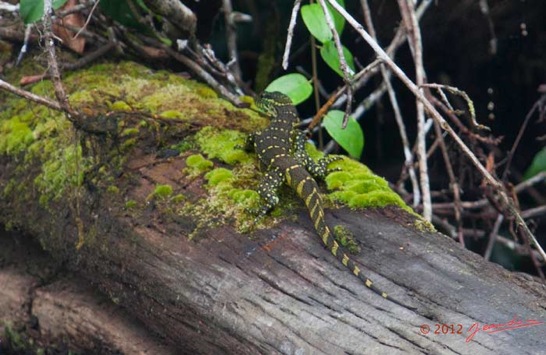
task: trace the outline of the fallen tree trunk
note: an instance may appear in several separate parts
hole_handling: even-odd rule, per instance
[[[103,248],[74,250],[72,245],[64,250],[53,250],[54,254],[67,258],[73,268],[80,271],[106,294],[152,329],[189,353],[308,353],[469,352],[537,353],[544,348],[544,324],[531,327],[532,321],[545,322],[545,287],[528,276],[510,273],[463,249],[442,234],[418,232],[412,225],[412,219],[401,210],[373,211],[357,212],[344,209],[331,212],[327,221],[334,225],[340,223],[351,229],[362,244],[362,253],[353,257],[379,286],[415,310],[400,307],[372,293],[337,262],[320,244],[305,213],[301,212],[296,222],[284,222],[272,228],[254,232],[251,239],[227,226],[207,231],[198,241],[189,241],[184,234],[170,231],[168,226],[152,219],[139,223],[125,216],[112,215],[107,204],[99,204],[88,214],[97,213],[97,235],[103,235]],[[31,209],[24,219],[43,229],[28,228],[45,243],[53,235],[76,236],[76,227],[65,214],[57,215]],[[482,326],[509,322],[514,318],[530,327],[494,334],[481,330],[467,343],[476,323]],[[148,179],[158,171],[162,171],[161,177],[175,181],[175,177],[165,174],[164,164],[177,166],[174,162],[156,163],[139,168]],[[2,210],[9,208],[3,200]],[[428,325],[430,333],[424,334]],[[395,222],[401,218],[405,223]]]
[[[4,348],[9,353],[31,353],[46,349],[52,353],[59,352],[66,348],[79,352],[91,352],[105,354],[152,354],[175,353],[176,349],[152,334],[137,320],[97,291],[82,278],[65,270],[62,265],[54,260],[41,250],[40,246],[25,236],[0,231],[0,299],[0,324],[4,325],[0,337],[0,354]]]
[[[37,238],[52,255],[83,275],[106,295],[181,352],[210,354],[303,353],[504,353],[535,354],[545,349],[546,287],[528,276],[511,273],[467,251],[443,235],[419,230],[420,221],[401,209],[393,207],[365,210],[327,209],[327,222],[332,226],[341,225],[350,230],[360,245],[362,251],[352,257],[378,286],[408,307],[399,306],[373,293],[341,265],[322,246],[305,211],[300,207],[282,207],[295,212],[294,218],[284,218],[274,225],[243,234],[231,206],[246,190],[227,190],[222,181],[233,181],[231,174],[246,174],[253,164],[240,168],[237,164],[247,158],[220,144],[219,153],[208,149],[207,144],[232,133],[224,131],[213,137],[203,137],[180,154],[158,149],[157,145],[167,146],[176,137],[186,137],[204,125],[221,124],[228,127],[250,121],[246,113],[226,108],[219,111],[208,110],[202,121],[198,120],[201,111],[193,111],[191,125],[184,123],[185,134],[177,129],[183,121],[165,122],[155,116],[139,122],[139,127],[151,127],[128,144],[127,134],[100,131],[105,126],[91,124],[82,145],[91,151],[77,160],[85,169],[72,169],[75,176],[85,175],[83,179],[67,177],[50,177],[52,161],[28,156],[33,151],[31,142],[26,150],[6,149],[0,159],[1,222],[21,229]],[[124,128],[135,122],[134,114],[125,113],[111,129]],[[44,180],[69,186],[53,193],[41,184]],[[213,163],[216,168],[204,180],[202,172],[194,175],[195,169],[210,170]],[[70,156],[64,146],[65,156],[50,155],[67,162]],[[115,163],[119,152],[126,157],[122,164]],[[198,150],[214,161],[198,158]],[[217,199],[220,194],[228,194],[232,200]],[[163,128],[152,123],[157,118]],[[103,173],[108,168],[116,174]]]

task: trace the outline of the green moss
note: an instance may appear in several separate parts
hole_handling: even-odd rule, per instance
[[[153,192],[152,193],[149,197],[148,199],[154,198],[157,199],[162,199],[162,200],[166,199],[172,195],[173,194],[173,190],[172,186],[166,184],[164,185],[156,185]]]
[[[131,111],[132,109],[130,105],[123,101],[116,101],[110,105],[110,109],[116,111]]]
[[[84,171],[90,160],[81,158],[81,146],[69,145],[61,149],[51,152],[51,158],[43,162],[42,167],[42,172],[35,177],[34,183],[42,193],[39,201],[45,204],[51,200],[55,200],[61,196],[67,188],[80,186],[83,183]]]
[[[187,157],[186,160],[187,172],[191,175],[198,175],[202,173],[211,169],[214,165],[212,161],[206,159],[200,154],[195,154]]]
[[[127,202],[126,200],[125,207],[127,209],[133,209],[137,207],[138,205],[138,203],[134,200],[128,200]]]
[[[107,193],[112,194],[119,194],[119,188],[117,186],[111,185],[107,187]]]
[[[415,220],[414,225],[416,229],[422,232],[428,232],[433,233],[437,231],[433,224],[423,218],[420,218]]]
[[[349,207],[355,208],[376,207],[383,207],[391,205],[396,205],[400,207],[404,206],[405,204],[399,195],[398,195],[393,192],[381,191],[377,190],[375,191],[371,191],[367,193],[357,194],[351,198],[348,202]]]
[[[174,144],[170,146],[170,148],[176,150],[180,153],[193,149],[195,149],[195,143],[192,139],[188,139],[182,141],[177,144]]]
[[[386,180],[372,173],[370,169],[363,165],[351,159],[346,157],[330,164],[329,168],[332,169],[336,168],[341,170],[329,174],[325,179],[328,190],[335,190],[329,194],[330,198],[343,203],[352,208],[384,207],[391,205],[397,206],[411,213],[414,213],[412,209],[406,205],[400,196],[391,190]]]
[[[120,149],[123,151],[128,151],[138,143],[138,139],[136,138],[128,138],[130,139],[126,139],[120,146]]]
[[[224,128],[231,127],[244,131],[250,131],[264,125],[266,120],[255,112],[239,109],[222,99],[207,86],[164,71],[156,71],[132,62],[96,64],[85,70],[68,73],[63,80],[71,105],[85,114],[97,124],[91,128],[102,128],[99,117],[105,117],[115,131],[113,136],[102,137],[83,133],[76,136],[71,122],[62,114],[19,98],[10,98],[6,102],[0,92],[0,154],[17,161],[23,174],[14,176],[0,191],[0,198],[16,194],[21,202],[29,198],[38,199],[45,206],[59,197],[77,198],[85,177],[92,184],[120,197],[120,206],[130,209],[138,206],[135,200],[124,201],[123,191],[116,174],[123,169],[123,165],[135,145],[142,139],[150,137],[162,149],[173,145],[174,137],[187,137],[174,147],[181,152],[191,149],[201,151],[202,157],[188,157],[187,165],[204,172],[214,167],[211,158],[232,165],[238,164],[232,174],[222,170],[209,174],[205,187],[209,192],[211,197],[197,203],[186,201],[183,195],[176,195],[172,188],[156,186],[148,198],[160,200],[162,211],[174,211],[188,205],[192,208],[224,221],[235,216],[244,215],[243,207],[258,194],[245,188],[255,183],[256,166],[252,155],[246,153],[238,147],[244,145],[246,134]],[[186,119],[201,128],[196,137],[189,136],[189,131],[177,123],[165,125],[165,119],[154,121],[154,117]],[[55,98],[51,81],[45,80],[29,88],[33,93],[50,98]],[[29,163],[41,170],[30,177],[32,185],[28,186]],[[146,135],[146,130],[153,131],[153,135]],[[212,219],[204,217],[205,222]],[[83,226],[85,232],[89,226]]]
[[[174,196],[173,196],[171,200],[173,203],[177,204],[182,202],[186,200],[186,196],[182,194],[178,194]]]
[[[185,117],[183,113],[179,111],[175,110],[166,110],[168,111],[164,111],[159,114],[160,117],[168,119],[182,119]]]
[[[260,198],[257,192],[257,191],[245,189],[234,189],[230,191],[229,191],[228,195],[234,202],[242,204],[247,205],[253,201],[255,201]]]
[[[195,138],[200,148],[208,157],[212,159],[216,158],[228,164],[232,165],[236,163],[242,163],[249,162],[252,160],[251,156],[243,151],[240,147],[244,146],[246,137],[243,133],[233,130],[219,129],[212,127],[205,127],[196,134]]]
[[[33,133],[27,123],[23,122],[20,117],[15,117],[10,120],[2,122],[0,126],[0,136],[7,137],[4,139],[0,139],[0,153],[5,154],[16,154],[25,150],[34,140]]]
[[[203,98],[209,99],[210,98],[218,98],[218,96],[216,92],[210,88],[205,86],[200,86],[196,91],[197,94]]]
[[[121,137],[133,136],[138,135],[139,131],[139,129],[137,128],[126,128],[125,130],[124,128],[120,134]]]
[[[217,168],[205,174],[205,178],[208,182],[209,187],[210,186],[216,186],[222,183],[223,182],[230,182],[233,178],[233,172],[230,170],[223,168]]]

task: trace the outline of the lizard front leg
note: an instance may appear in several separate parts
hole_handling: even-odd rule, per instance
[[[278,191],[279,187],[283,184],[284,180],[284,176],[282,172],[279,168],[274,168],[267,171],[260,184],[258,188],[258,192],[260,196],[264,203],[260,208],[253,209],[249,211],[254,214],[259,218],[263,216],[275,206],[279,203]]]
[[[338,160],[343,158],[339,156],[326,156],[322,158],[317,162],[314,161],[305,150],[305,144],[307,139],[304,132],[299,130],[295,130],[294,145],[293,147],[295,159],[299,161],[305,168],[306,170],[314,176],[319,178],[323,180],[329,172],[334,171],[338,171],[338,168],[332,169],[328,169],[327,166],[331,163]]]

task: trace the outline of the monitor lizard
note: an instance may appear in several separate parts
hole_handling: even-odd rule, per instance
[[[259,217],[264,215],[280,202],[277,191],[284,182],[291,187],[304,202],[308,210],[315,229],[324,244],[331,253],[369,288],[386,299],[405,307],[407,306],[392,298],[375,286],[371,280],[362,274],[360,269],[341,248],[332,233],[325,220],[322,200],[317,182],[314,177],[324,179],[328,172],[338,170],[326,168],[330,163],[343,158],[339,156],[326,156],[315,162],[305,150],[306,138],[304,132],[298,129],[299,117],[296,109],[289,97],[279,92],[264,92],[256,101],[257,107],[269,117],[271,123],[265,129],[250,136],[248,144],[252,144],[262,166],[266,168],[265,174],[258,188],[258,192],[263,200],[262,207],[251,211]]]

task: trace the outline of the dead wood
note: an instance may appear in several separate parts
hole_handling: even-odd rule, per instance
[[[327,210],[327,221],[332,225],[340,224],[350,229],[361,244],[361,252],[353,257],[376,284],[397,299],[416,309],[406,309],[383,299],[370,291],[336,261],[321,245],[304,210],[300,209],[291,220],[286,219],[272,228],[257,230],[249,235],[240,235],[228,224],[202,231],[196,238],[189,240],[188,235],[200,221],[165,217],[153,204],[142,214],[137,216],[123,210],[115,197],[95,190],[86,190],[83,194],[81,215],[87,230],[93,230],[94,238],[77,251],[74,246],[78,235],[69,201],[63,199],[46,209],[30,196],[11,201],[0,200],[1,221],[16,224],[39,239],[56,259],[65,261],[70,269],[78,271],[113,300],[157,334],[186,353],[228,353],[237,354],[276,353],[354,353],[508,353],[533,354],[542,351],[546,344],[543,324],[491,334],[481,330],[467,343],[473,324],[505,323],[515,319],[529,325],[531,321],[544,322],[546,318],[546,287],[528,276],[511,273],[461,248],[457,243],[438,233],[419,232],[412,217],[397,209],[353,211],[346,209]],[[167,183],[191,196],[199,191],[200,179],[187,181],[181,173],[185,157],[160,159],[154,154],[138,153],[132,157],[120,179],[132,176],[128,196],[136,198],[150,194],[155,184]],[[0,162],[0,186],[17,173],[13,160],[4,157]],[[85,314],[91,323],[109,323],[98,311]],[[62,286],[38,293],[47,303]],[[430,326],[430,333],[423,335],[421,326]],[[37,323],[48,322],[43,313]],[[116,329],[113,322],[104,329]],[[92,328],[81,328],[83,332],[92,332]]]
[[[0,337],[0,350],[22,351],[25,346],[27,351],[40,349],[54,352],[66,349],[81,352],[91,352],[105,354],[149,354],[176,353],[176,349],[149,332],[144,325],[108,298],[101,294],[84,279],[66,271],[61,264],[51,258],[27,236],[0,232],[0,304],[0,323],[3,327]]]

